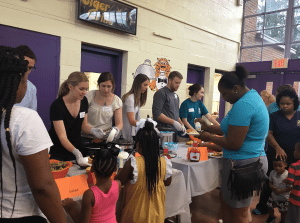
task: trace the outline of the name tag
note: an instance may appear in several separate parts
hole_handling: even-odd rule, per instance
[[[80,112],[80,118],[84,118],[85,116],[85,112]]]
[[[176,93],[174,93],[175,98],[177,99],[178,97]]]
[[[102,112],[112,112],[112,108],[108,106],[104,106],[102,110],[104,111]]]
[[[300,127],[300,120],[297,120],[297,127]]]
[[[189,112],[194,112],[194,108],[189,108],[189,110],[188,108]]]
[[[201,109],[199,107],[199,114],[201,114]]]

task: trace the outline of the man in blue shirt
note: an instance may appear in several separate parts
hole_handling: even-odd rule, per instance
[[[23,99],[20,103],[16,104],[15,105],[29,108],[33,110],[37,111],[37,97],[36,95],[37,91],[35,86],[28,80],[27,81],[27,88],[26,93]],[[27,73],[29,74],[30,72],[35,70],[36,57],[32,50],[27,46],[25,45],[21,45],[17,47],[16,48],[16,49],[19,53],[20,54],[24,56],[24,59],[28,61],[28,68]]]

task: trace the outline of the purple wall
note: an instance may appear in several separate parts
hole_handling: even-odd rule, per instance
[[[37,111],[44,123],[47,129],[49,130],[51,126],[50,118],[49,116],[50,106],[56,98],[59,86],[59,79],[60,69],[59,65],[60,57],[60,37],[53,36],[21,29],[0,25],[0,45],[4,45],[8,46],[15,47],[19,45],[28,45],[37,57],[37,61],[35,65],[37,69],[29,74],[28,79],[36,86],[37,90]]]
[[[189,65],[188,65],[187,82],[187,83],[196,84],[200,84],[204,86],[204,83],[205,69],[197,66]],[[201,100],[203,103],[203,98]]]
[[[122,66],[122,52],[109,50],[100,48],[98,48],[91,46],[84,45],[82,46],[81,63],[81,71],[84,72],[90,72],[101,73],[107,71],[112,73],[114,77],[115,83],[115,89],[114,93],[120,97],[121,91]]]
[[[284,84],[292,84],[293,86],[294,81],[300,81],[300,60],[290,60],[288,63],[288,68],[284,69],[271,69],[272,62],[271,61],[261,62],[241,63],[239,64],[245,65],[245,66],[251,74],[256,75],[256,79],[248,79],[245,81],[247,86],[251,89],[252,88],[256,90],[259,94],[262,90],[266,89],[266,82],[273,82],[273,90],[272,94],[275,95],[276,91],[276,89],[280,86]]]

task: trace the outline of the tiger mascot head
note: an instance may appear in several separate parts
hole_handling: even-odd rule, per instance
[[[157,90],[167,85],[168,76],[170,72],[171,68],[171,67],[169,64],[169,60],[168,60],[165,58],[157,58],[157,62],[155,64],[155,74],[156,80],[153,80],[150,84],[149,88],[153,91]]]

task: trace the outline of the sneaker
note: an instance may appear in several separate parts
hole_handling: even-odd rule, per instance
[[[274,216],[269,216],[267,220],[266,219],[265,223],[272,223],[273,221],[276,222],[274,220],[277,218]]]
[[[268,211],[264,212],[262,212],[258,209],[256,208],[251,212],[255,215],[261,215],[268,214]]]

